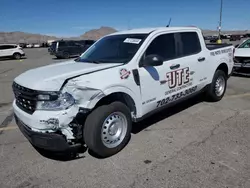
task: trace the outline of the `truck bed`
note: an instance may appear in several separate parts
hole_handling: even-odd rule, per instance
[[[232,46],[232,44],[229,44],[225,43],[223,44],[206,44],[207,49],[212,50],[213,50],[225,47]]]

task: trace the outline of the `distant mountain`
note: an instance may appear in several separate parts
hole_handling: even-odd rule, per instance
[[[68,39],[76,40],[81,39],[87,39],[96,40],[108,34],[116,32],[116,30],[110,27],[107,27],[103,26],[98,29],[95,29],[88,31],[87,32],[80,36],[73,37],[67,38],[60,38],[58,37],[45,35],[28,33],[18,31],[14,32],[0,32],[0,43],[39,43],[46,42],[49,40]]]
[[[0,32],[0,43],[40,43],[45,42],[49,40],[54,40],[58,39],[58,38],[54,36],[50,36],[38,34],[34,34],[22,32],[16,31],[18,32]]]
[[[116,31],[118,31],[113,28],[109,27],[103,27],[105,26],[101,27],[98,29],[94,29],[87,32],[80,36],[80,38],[85,39],[97,40],[98,39],[106,35],[116,32]]]
[[[80,39],[87,39],[96,40],[106,35],[116,32],[117,30],[111,27],[103,26],[98,29],[93,29],[87,32],[80,36],[73,37],[67,38],[60,38],[55,36],[51,36],[38,34],[27,33],[18,31],[14,32],[0,32],[0,43],[38,43],[47,42],[48,40],[69,39],[77,40]],[[250,33],[250,30],[241,30],[237,31],[222,31],[223,34],[243,34]],[[218,34],[218,31],[205,29],[202,31],[204,36],[210,35],[214,35]]]

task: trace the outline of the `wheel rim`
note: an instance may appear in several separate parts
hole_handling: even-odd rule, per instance
[[[105,120],[102,126],[101,134],[102,136],[102,141],[105,146],[109,148],[113,148],[117,146],[122,142],[126,135],[128,124],[126,117],[123,113],[119,112],[115,112],[115,113],[110,114]]]
[[[65,53],[64,56],[67,60],[69,57],[69,53]]]
[[[19,54],[15,54],[15,58],[18,59],[20,59],[20,55]]]
[[[215,93],[217,96],[221,96],[224,92],[225,88],[225,80],[223,76],[219,76],[221,77],[218,77],[215,83]]]

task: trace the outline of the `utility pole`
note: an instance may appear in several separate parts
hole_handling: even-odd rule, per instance
[[[221,32],[222,18],[222,12],[223,4],[223,0],[221,0],[220,11],[220,15],[219,28],[219,40],[221,40]]]

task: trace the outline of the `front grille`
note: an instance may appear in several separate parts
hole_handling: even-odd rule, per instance
[[[248,57],[235,57],[235,61],[236,63],[240,63],[245,64],[250,63],[250,58]]]
[[[28,113],[31,114],[35,111],[36,107],[37,99],[38,92],[34,90],[29,89],[18,84],[14,82],[12,86],[16,101],[16,104],[19,108]]]

